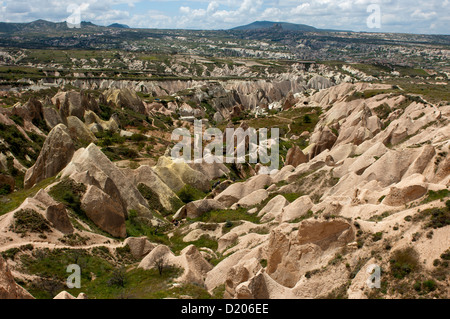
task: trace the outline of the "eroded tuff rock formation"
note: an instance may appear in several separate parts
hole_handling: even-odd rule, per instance
[[[450,245],[448,217],[449,212],[450,158],[449,105],[437,106],[404,94],[379,93],[365,99],[354,92],[390,89],[391,86],[363,83],[352,84],[346,83],[330,87],[331,83],[315,78],[306,83],[320,90],[310,95],[299,95],[285,100],[288,110],[318,107],[322,111],[317,124],[310,133],[294,132],[305,140],[305,146],[294,145],[287,151],[284,166],[271,174],[256,174],[266,172],[260,164],[245,171],[244,165],[234,167],[222,164],[190,163],[175,161],[166,155],[152,163],[123,167],[121,161],[113,162],[89,136],[91,132],[110,131],[122,137],[131,133],[121,129],[115,116],[105,121],[95,114],[95,105],[87,95],[59,95],[61,105],[56,113],[34,102],[27,104],[36,118],[41,113],[46,122],[54,124],[34,165],[24,175],[27,188],[49,177],[55,177],[37,193],[27,198],[16,208],[0,217],[0,247],[2,252],[32,244],[34,249],[77,248],[92,251],[94,247],[105,246],[109,260],[119,259],[118,252],[128,251],[139,270],[155,269],[161,264],[182,269],[173,279],[176,285],[194,284],[212,294],[222,290],[224,298],[305,298],[336,297],[363,298],[380,296],[390,298],[416,296],[415,281],[431,280],[435,282],[434,290],[424,293],[427,297],[448,297],[449,277],[445,263]],[[214,94],[224,108],[238,102],[246,107],[283,99],[299,82],[282,81],[278,83],[232,83],[200,93],[196,88],[194,94]],[[136,95],[130,90],[111,90],[102,97],[113,107],[128,108],[149,117],[148,106],[135,102]],[[388,282],[386,290],[378,295],[366,285],[366,269],[373,264],[381,265]],[[405,290],[398,289],[399,280],[395,262],[396,254],[411,248],[416,252],[408,257],[415,262],[409,273],[402,278]],[[5,278],[4,295],[11,297],[28,295],[13,284],[6,266],[15,267],[17,260],[0,261],[0,295],[2,268]],[[178,111],[181,103],[166,106],[153,105],[151,109]],[[131,237],[130,232],[145,226],[147,237]],[[33,217],[39,224],[22,226],[23,216]],[[172,90],[184,88],[187,83],[175,83]],[[62,291],[57,298],[75,298]],[[92,143],[80,146],[80,136]],[[2,123],[13,124],[0,112]],[[79,238],[74,247],[70,245],[72,238]],[[85,212],[85,220],[76,214]]]

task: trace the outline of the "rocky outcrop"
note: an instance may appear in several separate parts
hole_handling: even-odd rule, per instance
[[[64,168],[71,159],[75,151],[75,147],[66,126],[61,123],[51,130],[45,141],[40,153],[34,165],[29,169],[27,171],[25,175],[24,184],[25,188],[29,188],[41,181],[57,174]]]
[[[118,132],[119,130],[119,126],[120,124],[117,119],[113,116],[107,121],[102,120],[97,114],[91,111],[86,111],[84,117],[85,123],[88,128],[91,132],[95,134],[95,133],[103,131]]]
[[[222,163],[208,163],[204,161],[200,162],[202,163],[191,163],[190,166],[193,169],[200,172],[204,175],[210,180],[215,180],[219,178],[223,177],[229,174],[230,170]]]
[[[134,258],[140,260],[151,252],[156,246],[156,245],[148,241],[147,237],[143,236],[145,237],[129,237],[124,241],[124,245],[128,245],[132,254]]]
[[[309,155],[309,159],[313,158],[327,149],[331,150],[337,139],[336,135],[332,132],[328,126],[325,126],[314,132],[310,139],[310,150],[308,154]]]
[[[71,137],[74,141],[79,141],[85,143],[91,143],[96,141],[97,140],[95,136],[78,117],[72,116],[70,116],[66,119],[68,131]]]
[[[182,275],[175,281],[192,284],[197,284],[203,287],[206,274],[212,269],[212,266],[206,261],[198,250],[194,245],[189,245],[181,251],[179,256],[174,255],[166,245],[159,245],[152,250],[139,264],[138,268],[146,269],[157,268],[158,264],[163,266],[163,270],[168,266],[172,266],[180,268],[184,270]]]
[[[31,97],[28,102],[23,105],[17,104],[19,105],[14,105],[12,109],[12,114],[18,116],[27,121],[31,122],[36,119],[37,120],[41,120],[43,117],[43,106],[41,102],[34,97]]]
[[[149,188],[154,194],[155,198],[149,199],[152,201],[157,201],[162,207],[168,211],[172,211],[177,209],[176,204],[177,203],[181,202],[177,195],[165,184],[153,170],[152,168],[146,165],[142,165],[131,173],[134,179],[134,185],[138,186],[142,184]]]
[[[63,123],[63,121],[58,111],[53,107],[44,107],[43,110],[43,116],[46,123],[50,128],[54,128],[57,125]]]
[[[45,217],[47,220],[51,222],[53,226],[60,231],[65,234],[71,234],[75,231],[73,227],[68,216],[67,211],[64,204],[61,203],[57,204],[49,205],[46,210]]]
[[[291,203],[283,208],[281,213],[275,217],[276,219],[282,222],[293,221],[302,217],[308,213],[308,212],[314,205],[309,196],[301,196]]]
[[[187,184],[192,186],[203,191],[206,191],[210,189],[209,178],[202,173],[193,169],[186,163],[180,160],[173,161],[170,157],[160,157],[158,161],[157,165],[152,168],[154,172],[158,175],[161,180],[175,192],[179,191]]]
[[[122,207],[107,194],[97,187],[90,185],[81,200],[81,206],[85,213],[98,227],[115,237],[126,237],[125,216],[123,212]]]
[[[284,207],[288,206],[289,204],[285,197],[281,195],[277,195],[277,196],[270,200],[266,205],[258,214],[258,217],[262,217],[261,220],[263,222],[267,222],[278,217],[283,211]]]
[[[121,89],[113,89],[106,91],[105,95],[107,102],[112,102],[116,107],[130,109],[137,113],[141,114],[145,114],[146,110],[145,106],[141,99],[137,96],[136,92],[131,90],[127,88]]]
[[[330,79],[317,75],[315,76],[314,76],[309,80],[307,84],[307,88],[318,90],[325,89],[332,87],[334,85],[331,81]]]
[[[298,299],[292,291],[292,290],[280,284],[274,280],[262,269],[258,273],[249,280],[238,285],[235,289],[235,298],[238,299]]]
[[[11,273],[7,264],[0,254],[0,299],[34,299],[34,297],[30,294],[23,288],[16,283]]]
[[[376,180],[384,187],[400,182],[402,178],[415,173],[421,174],[429,163],[429,161],[435,153],[433,146],[424,146],[424,147],[413,149],[391,150],[383,155],[383,156],[365,170],[361,177],[362,179],[367,181]]]
[[[313,267],[317,268],[320,263],[320,260],[328,250],[344,246],[354,240],[355,236],[354,230],[350,224],[344,220],[337,219],[330,221],[306,220],[298,224],[282,224],[271,232],[267,249],[267,274],[277,282],[286,287],[294,287],[304,273]],[[298,227],[298,231],[293,231],[293,227]]]
[[[63,291],[61,292],[52,299],[56,299],[66,300],[83,299],[88,299],[86,295],[87,294],[81,293],[78,295],[79,296],[75,298],[75,297],[66,291]]]
[[[249,179],[244,183],[236,183],[231,185],[218,195],[214,199],[222,203],[226,206],[230,206],[237,202],[242,198],[248,195],[257,190],[262,189],[268,186],[272,183],[272,178],[268,175],[259,175],[253,177]]]
[[[297,145],[295,145],[289,149],[287,153],[286,158],[285,165],[293,165],[291,166],[296,167],[299,165],[308,161],[307,157]]]
[[[268,191],[265,189],[259,189],[240,199],[234,206],[239,207],[249,208],[253,206],[257,205],[264,201],[269,195]]]
[[[121,206],[125,215],[129,210],[135,210],[139,212],[151,215],[148,209],[148,204],[144,197],[139,192],[134,184],[132,179],[126,177],[122,171],[107,158],[95,144],[91,144],[86,148],[81,148],[75,153],[70,163],[65,167],[61,173],[61,178],[70,177],[79,183],[82,183],[88,186],[92,185],[98,187],[112,199],[119,209]]]
[[[74,116],[83,121],[85,111],[89,110],[97,112],[100,111],[96,100],[91,96],[82,91],[81,92],[73,91],[69,91],[67,92],[58,92],[51,100],[53,104],[59,109],[59,113],[63,122],[69,116]]]
[[[233,298],[236,294],[236,288],[242,283],[247,281],[251,278],[255,276],[262,267],[259,261],[255,258],[250,258],[252,259],[242,261],[230,268],[226,275],[224,299],[229,299]]]
[[[178,210],[178,212],[174,215],[174,219],[195,218],[201,217],[204,214],[210,211],[215,210],[222,210],[227,208],[224,205],[217,201],[213,199],[203,199],[201,200],[194,201],[187,204]]]
[[[425,176],[418,174],[414,174],[407,178],[406,178],[399,183],[394,186],[390,187],[389,193],[387,194],[382,203],[386,205],[393,206],[401,206],[406,204],[411,201],[415,200],[421,197],[426,194],[428,188],[426,182]]]

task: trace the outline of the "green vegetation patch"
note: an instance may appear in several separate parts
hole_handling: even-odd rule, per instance
[[[78,264],[82,270],[81,273],[81,287],[86,287],[94,278],[103,277],[111,273],[114,268],[112,264],[103,259],[92,254],[85,250],[63,249],[55,249],[51,250],[47,249],[35,249],[31,255],[25,254],[21,256],[22,269],[27,273],[41,277],[43,280],[34,281],[25,287],[31,294],[37,298],[52,298],[61,291],[68,288],[64,284],[68,276],[67,267],[72,264]]]
[[[208,223],[222,223],[230,221],[230,222],[237,221],[241,221],[243,220],[258,224],[260,223],[260,219],[254,214],[249,214],[245,208],[241,207],[235,210],[227,209],[229,210],[215,210],[208,212],[204,214],[200,217],[193,219],[189,219],[189,221],[196,222],[196,221]]]
[[[170,239],[170,246],[173,252],[177,254],[178,254],[186,247],[192,244],[198,248],[200,248],[204,247],[212,249],[214,251],[216,251],[218,247],[218,242],[207,235],[202,235],[198,240],[189,242],[184,242],[183,239],[184,235],[181,234],[176,232]]]
[[[182,202],[187,203],[198,200],[202,199],[207,195],[200,190],[188,184],[186,184],[177,194],[177,195],[181,200]]]
[[[8,146],[2,143],[0,145],[0,152],[7,153],[5,152],[10,151],[23,165],[27,167],[31,167],[34,163],[38,157],[44,141],[44,138],[39,138],[36,133],[31,134],[37,142],[33,142],[28,139],[20,132],[16,126],[12,125],[7,125],[0,123],[0,140],[4,140]],[[27,158],[27,155],[31,160],[30,162]]]
[[[160,200],[159,195],[146,185],[142,183],[140,183],[137,187],[142,196],[146,199],[148,203],[150,208],[159,211],[165,217],[168,213],[161,203]]]
[[[51,188],[48,194],[53,197],[57,201],[65,204],[69,208],[79,215],[87,218],[84,212],[81,208],[81,199],[86,191],[86,185],[79,183],[77,183],[71,179],[66,178]]]
[[[381,119],[387,119],[391,111],[391,109],[387,103],[384,103],[374,108],[374,111],[377,116]]]
[[[134,210],[130,210],[128,213],[128,218],[125,223],[126,223],[126,227],[127,235],[131,237],[136,237],[145,236],[152,242],[166,245],[170,245],[170,242],[165,232],[167,231],[167,226],[153,226],[151,222],[148,218],[144,216],[140,216],[138,212]]]
[[[14,213],[14,224],[10,226],[10,229],[16,233],[25,234],[29,232],[38,233],[42,234],[46,232],[51,232],[50,223],[40,214],[30,209],[20,210]]]
[[[443,190],[435,191],[429,190],[426,198],[422,203],[426,203],[431,202],[437,200],[441,200],[445,198],[450,197],[450,190],[446,189],[441,189]]]
[[[392,256],[390,260],[390,270],[393,277],[398,279],[402,279],[414,272],[418,270],[420,266],[417,252],[411,247],[407,247],[407,248],[395,251]]]
[[[426,221],[425,228],[441,228],[450,225],[450,200],[446,200],[446,207],[437,208],[433,208],[427,209],[421,212],[414,216],[413,221],[419,221],[425,219]]]
[[[26,198],[34,196],[39,190],[44,188],[54,182],[55,177],[51,177],[40,182],[30,189],[22,189],[12,193],[4,196],[0,196],[1,203],[0,208],[0,216],[13,210],[20,206]]]

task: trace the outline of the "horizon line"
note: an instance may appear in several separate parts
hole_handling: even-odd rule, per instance
[[[89,23],[95,26],[107,28],[114,24],[123,25],[128,28],[116,28],[119,29],[152,30],[178,30],[201,31],[250,31],[248,30],[232,30],[240,27],[250,25],[257,22],[284,23],[295,25],[302,25],[311,27],[316,29],[316,31],[307,31],[287,30],[285,31],[300,32],[321,32],[344,33],[356,33],[379,34],[408,34],[430,36],[450,36],[450,33],[419,33],[409,32],[381,31],[365,31],[343,30],[332,29],[326,28],[324,29],[305,24],[282,21],[256,20],[255,21],[245,24],[240,25],[226,29],[207,29],[185,28],[169,28],[147,27],[132,27],[124,23],[114,22],[108,25],[104,25],[96,24],[90,21],[81,21],[81,23]],[[26,22],[12,22],[0,21],[0,23],[11,24],[30,24],[34,22],[42,21],[55,24],[68,23],[65,20],[57,22],[52,21],[44,19],[37,19],[32,21]],[[266,28],[259,28],[262,29],[268,29]],[[257,28],[252,30],[258,30]]]

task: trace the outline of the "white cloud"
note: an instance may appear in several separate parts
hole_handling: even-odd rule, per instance
[[[436,12],[423,12],[422,10],[418,9],[416,9],[411,15],[411,17],[416,18],[428,20],[432,18],[437,15]]]
[[[207,12],[213,12],[217,10],[219,6],[219,3],[217,1],[213,1],[211,2],[210,2],[207,8]]]
[[[316,27],[363,31],[374,31],[367,28],[366,21],[369,14],[366,10],[369,4],[377,4],[381,7],[382,19],[381,29],[375,31],[392,32],[419,32],[448,33],[448,24],[449,20],[448,11],[443,8],[449,8],[450,0],[429,0],[425,2],[417,0],[187,0],[183,1],[167,0],[4,0],[0,7],[0,21],[27,22],[39,19],[44,19],[56,22],[63,21],[71,14],[67,12],[67,7],[71,4],[79,5],[83,3],[89,4],[88,8],[82,12],[82,20],[88,20],[94,23],[106,25],[116,22],[127,24],[133,27],[191,28],[202,29],[225,29],[259,20],[282,21],[312,25]]]

